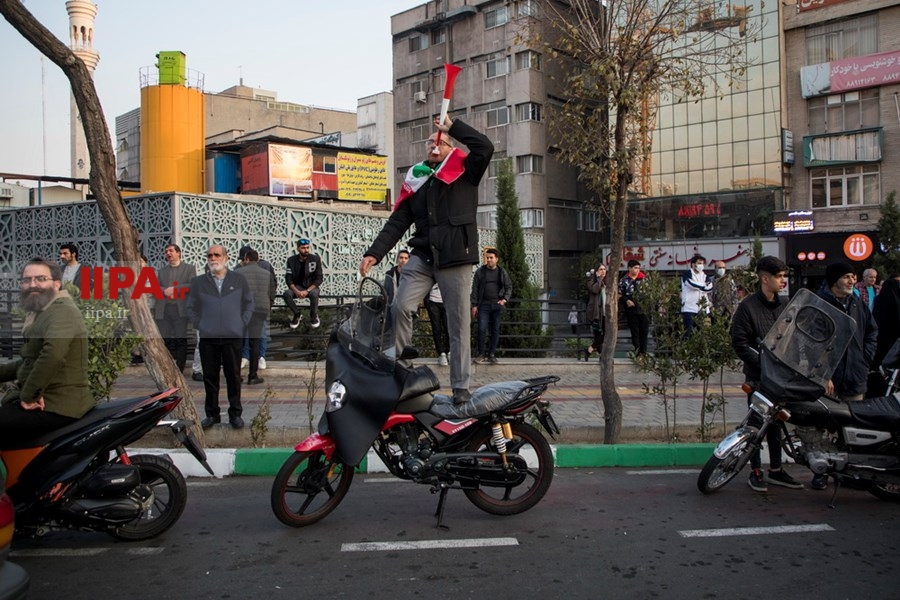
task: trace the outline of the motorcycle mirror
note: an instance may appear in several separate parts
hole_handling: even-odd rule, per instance
[[[412,346],[406,346],[402,352],[399,358],[401,360],[413,360],[419,357],[419,353],[416,347]]]

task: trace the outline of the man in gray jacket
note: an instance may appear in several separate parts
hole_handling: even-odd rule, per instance
[[[264,326],[270,315],[272,302],[275,298],[276,290],[275,279],[271,272],[261,266],[258,252],[251,248],[245,251],[241,267],[235,271],[247,280],[253,298],[254,310],[248,325],[247,332],[250,346],[248,384],[254,385],[263,383],[263,379],[258,376],[261,342]]]
[[[158,270],[158,281],[165,297],[163,301],[157,301],[153,308],[155,321],[166,346],[180,370],[184,371],[187,355],[187,328],[188,324],[187,301],[191,280],[197,275],[194,265],[182,262],[182,250],[176,243],[169,243],[164,250],[167,265]]]
[[[191,280],[187,309],[194,326],[199,332],[199,346],[206,396],[205,410],[207,415],[200,423],[204,429],[221,422],[218,397],[220,369],[224,372],[227,386],[229,423],[233,428],[238,429],[244,427],[241,402],[240,355],[244,334],[253,314],[254,304],[247,279],[228,269],[228,253],[222,245],[212,245],[207,252],[208,272]]]

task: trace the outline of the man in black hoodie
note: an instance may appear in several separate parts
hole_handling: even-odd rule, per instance
[[[756,269],[759,287],[756,293],[744,299],[736,309],[730,330],[733,350],[743,362],[745,381],[753,390],[758,387],[761,375],[759,344],[786,306],[787,298],[780,294],[787,282],[788,266],[775,256],[765,256],[758,261]],[[800,489],[802,485],[782,469],[782,457],[781,428],[773,426],[767,430],[766,438],[770,460],[768,476],[768,482],[778,486]],[[750,457],[751,471],[748,484],[754,491],[767,492],[767,485],[761,467],[760,452],[757,448]]]
[[[204,429],[221,422],[219,402],[219,373],[221,368],[225,375],[229,405],[229,424],[237,430],[245,425],[242,418],[240,365],[241,349],[245,333],[254,311],[253,297],[246,279],[227,268],[229,258],[224,246],[212,245],[207,252],[208,272],[191,280],[187,309],[192,322],[199,333],[199,349],[202,366],[206,399],[205,407],[206,417],[200,423]]]
[[[469,293],[473,266],[480,261],[476,216],[478,201],[478,186],[489,165],[494,147],[488,138],[460,120],[452,120],[448,117],[442,123],[436,118],[434,123],[438,130],[426,142],[426,161],[413,166],[408,173],[393,213],[361,261],[358,270],[363,276],[393,248],[411,226],[415,225],[415,233],[409,243],[411,256],[401,273],[400,283],[392,307],[395,330],[395,349],[398,356],[412,340],[413,318],[419,304],[435,283],[439,285],[447,312],[450,340],[450,378],[454,402],[460,404],[468,402],[471,354]],[[450,137],[468,146],[468,155],[454,147]]]

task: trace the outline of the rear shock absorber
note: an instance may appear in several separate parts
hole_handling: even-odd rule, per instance
[[[506,447],[506,442],[507,440],[504,434],[504,428],[502,423],[495,422],[491,425],[492,431],[492,441],[496,450],[500,455],[504,466],[507,466]]]

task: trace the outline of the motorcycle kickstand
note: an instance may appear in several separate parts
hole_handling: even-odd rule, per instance
[[[443,524],[443,518],[446,496],[449,489],[447,485],[442,483],[436,488],[432,488],[432,493],[440,492],[439,501],[435,515],[437,518],[436,528],[449,531],[449,527]]]
[[[834,490],[831,498],[827,506],[832,509],[836,508],[835,500],[839,490],[841,483],[839,478],[833,478],[834,482]]]

